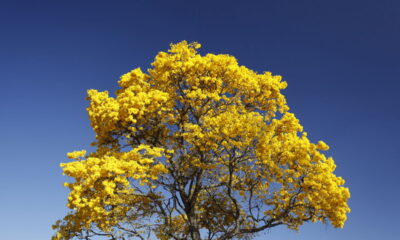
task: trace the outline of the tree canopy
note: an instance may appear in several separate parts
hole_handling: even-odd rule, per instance
[[[281,77],[268,72],[258,73],[238,64],[234,57],[226,54],[198,54],[200,44],[183,42],[171,45],[167,52],[159,52],[147,73],[138,68],[122,76],[118,83],[120,87],[112,97],[107,91],[88,90],[89,106],[87,110],[96,138],[92,144],[96,149],[88,154],[85,150],[68,153],[71,162],[61,164],[64,174],[72,178],[72,182],[64,184],[71,190],[67,201],[71,212],[52,227],[57,230],[53,239],[190,239],[250,239],[257,233],[274,226],[285,225],[291,229],[296,229],[307,221],[329,223],[335,227],[343,227],[349,208],[346,202],[350,196],[349,189],[343,186],[344,180],[334,174],[335,166],[333,159],[325,156],[323,152],[330,148],[323,142],[311,143],[295,115],[290,112],[284,96],[281,92],[288,85]]]

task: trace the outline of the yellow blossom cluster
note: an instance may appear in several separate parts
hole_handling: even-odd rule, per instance
[[[264,212],[273,216],[280,216],[290,205],[293,215],[288,215],[282,220],[286,221],[291,228],[296,229],[303,223],[303,219],[310,218],[311,221],[324,221],[328,218],[334,227],[342,227],[346,219],[346,215],[350,210],[347,204],[347,200],[350,196],[348,188],[340,186],[344,184],[344,180],[333,173],[336,167],[332,158],[327,158],[320,151],[325,151],[329,149],[328,145],[321,140],[316,144],[312,144],[307,137],[307,133],[302,131],[302,126],[292,113],[287,113],[279,120],[273,120],[266,128],[257,146],[256,151],[259,162],[260,168],[268,174],[265,177],[269,183],[278,183],[276,190],[277,194],[270,198],[265,199],[266,203],[274,206],[274,209]],[[302,132],[300,137],[298,132]]]
[[[68,200],[68,207],[75,211],[73,215],[69,215],[69,220],[80,223],[74,227],[83,228],[89,228],[94,222],[100,230],[106,231],[123,219],[127,212],[131,210],[131,206],[138,204],[143,204],[146,200],[135,192],[131,184],[136,179],[140,185],[150,185],[149,179],[156,180],[159,176],[168,172],[164,165],[160,162],[156,162],[154,158],[158,158],[163,155],[164,149],[152,147],[145,145],[140,145],[128,152],[112,152],[107,149],[100,149],[95,153],[83,160],[81,158],[85,155],[85,151],[77,151],[66,154],[77,161],[59,164],[63,168],[64,174],[77,180],[72,183],[64,183],[71,190]],[[131,205],[129,208],[127,204]]]

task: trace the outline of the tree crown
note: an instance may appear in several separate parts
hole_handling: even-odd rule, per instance
[[[60,164],[65,174],[75,180],[65,184],[70,190],[68,205],[72,212],[54,225],[57,232],[53,239],[92,239],[101,235],[106,239],[143,239],[156,237],[160,239],[233,239],[251,238],[255,233],[279,225],[285,225],[294,230],[307,221],[329,222],[335,227],[342,227],[350,210],[347,204],[350,192],[343,186],[344,180],[333,173],[335,166],[333,159],[321,153],[329,148],[322,140],[316,144],[311,143],[295,115],[290,113],[284,95],[280,92],[288,86],[280,77],[267,72],[260,74],[238,64],[234,56],[209,54],[202,56],[196,52],[200,44],[183,42],[172,44],[168,52],[159,52],[146,74],[138,68],[122,76],[115,97],[110,97],[107,91],[88,90],[89,105],[87,109],[91,125],[96,134],[95,151],[88,154],[84,150],[67,153],[72,162]]]

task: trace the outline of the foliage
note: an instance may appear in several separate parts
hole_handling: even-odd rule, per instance
[[[200,44],[183,42],[172,44],[169,52],[159,52],[147,74],[138,68],[122,76],[115,97],[110,97],[107,91],[88,90],[90,104],[87,109],[92,127],[96,134],[95,151],[88,154],[83,150],[67,154],[72,162],[61,164],[65,175],[73,178],[75,182],[65,184],[70,190],[68,205],[72,212],[53,226],[58,231],[52,239],[97,239],[102,236],[106,239],[144,239],[149,238],[170,239],[250,239],[255,233],[281,224],[295,230],[306,221],[330,222],[334,227],[342,227],[350,210],[347,205],[349,190],[342,186],[345,180],[334,175],[335,164],[332,158],[326,158],[322,151],[328,150],[328,146],[321,141],[316,144],[311,143],[295,115],[291,113],[281,92],[288,85],[279,77],[267,72],[259,74],[243,66],[239,66],[235,58],[229,55],[197,54]]]

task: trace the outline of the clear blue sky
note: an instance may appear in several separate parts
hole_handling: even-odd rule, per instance
[[[61,175],[60,162],[67,161],[65,155],[68,151],[88,148],[93,136],[86,113],[86,90],[91,88],[114,91],[119,76],[136,67],[147,68],[158,51],[167,49],[170,43],[184,40],[200,42],[203,46],[200,52],[227,53],[236,56],[240,63],[257,71],[269,71],[282,75],[290,86],[284,91],[292,111],[298,116],[313,141],[324,140],[332,147],[328,154],[333,156],[338,166],[336,173],[346,179],[352,195],[349,203],[352,210],[344,229],[338,230],[322,224],[306,224],[298,233],[281,228],[272,229],[257,239],[284,240],[353,240],[400,239],[400,189],[399,185],[400,117],[399,107],[400,67],[400,2],[396,0],[344,0],[329,1],[317,0],[231,1],[168,1],[140,0],[92,1],[58,0],[38,1],[1,0],[0,5],[0,161],[0,238],[12,240],[48,240],[53,232],[49,226],[66,213],[67,190],[62,185],[67,179]]]

